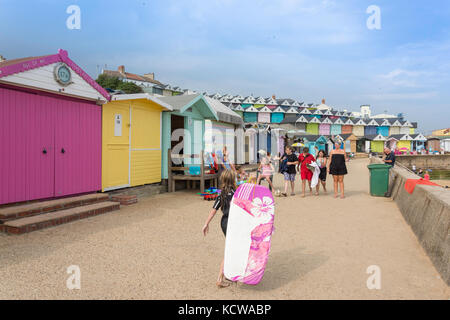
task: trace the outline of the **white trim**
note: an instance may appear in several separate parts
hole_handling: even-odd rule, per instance
[[[129,184],[125,184],[127,185],[122,185],[118,186],[110,187],[103,189],[104,192],[115,190],[128,187],[132,186]]]
[[[170,105],[147,93],[139,93],[135,94],[130,94],[112,95],[111,100],[111,101],[132,100],[141,99],[145,99],[154,102],[164,108],[165,108],[170,111],[173,111],[173,109]]]
[[[131,137],[132,131],[131,133],[132,127],[132,106],[130,101],[129,108],[129,121],[130,125],[129,128],[129,159],[128,178],[128,184],[131,185]]]
[[[310,110],[309,111],[307,107],[306,107],[299,113],[302,114],[310,114],[308,115],[312,114]]]
[[[272,111],[273,112],[282,113],[286,113],[282,107],[279,106]]]
[[[302,115],[296,120],[296,124],[297,122],[304,123],[308,123],[307,119]]]

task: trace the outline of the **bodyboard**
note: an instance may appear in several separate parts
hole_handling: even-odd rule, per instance
[[[236,281],[254,285],[259,283],[262,279],[267,262],[270,249],[274,218],[274,200],[271,191],[266,187],[249,183],[246,183],[239,186],[234,195],[230,206],[225,247],[224,264],[224,273],[226,278],[232,281]]]

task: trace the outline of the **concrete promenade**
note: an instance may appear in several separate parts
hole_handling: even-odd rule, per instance
[[[275,233],[272,239],[272,249],[264,278],[258,286],[236,285],[223,289],[217,289],[215,283],[224,248],[224,238],[219,226],[220,213],[211,222],[210,232],[205,239],[200,231],[212,205],[192,192],[183,191],[140,199],[138,203],[115,212],[19,236],[0,235],[0,299],[247,299],[450,299],[450,292],[422,248],[394,202],[390,199],[370,197],[368,193],[368,159],[356,159],[348,164],[349,173],[345,178],[347,199],[334,199],[332,195],[332,180],[328,179],[328,195],[300,197],[300,185],[297,179],[296,196],[276,199]],[[70,290],[66,288],[67,268],[71,265],[78,265],[81,271],[81,290]],[[381,274],[381,290],[369,290],[365,284],[370,275],[365,272],[370,265],[380,266]],[[283,182],[280,175],[275,178],[275,185],[281,189]]]

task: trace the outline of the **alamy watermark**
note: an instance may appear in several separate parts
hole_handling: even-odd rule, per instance
[[[66,13],[71,15],[66,19],[66,25],[69,30],[80,30],[81,28],[81,10],[79,6],[77,5],[71,5],[67,7],[66,12]]]
[[[381,10],[379,6],[375,5],[371,5],[366,9],[366,13],[371,15],[367,18],[366,24],[368,29],[371,30],[380,30],[381,28]]]
[[[70,290],[81,290],[81,271],[79,266],[75,265],[72,265],[67,268],[67,274],[70,274],[69,278],[66,281],[66,287]]]
[[[380,290],[381,288],[381,269],[379,266],[375,265],[371,265],[366,269],[366,273],[371,275],[367,278],[366,284],[368,289],[371,290]]]

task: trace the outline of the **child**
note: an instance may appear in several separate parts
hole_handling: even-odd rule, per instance
[[[221,229],[226,237],[228,218],[230,207],[231,202],[236,188],[236,176],[233,170],[224,170],[220,177],[220,183],[221,193],[217,198],[209,215],[202,229],[204,236],[206,236],[209,230],[209,223],[214,217],[219,207],[222,211],[223,215],[221,221]],[[219,275],[216,284],[219,288],[228,287],[229,283],[224,282],[224,260],[222,260]]]
[[[319,179],[320,183],[317,184],[316,189],[316,195],[319,195],[320,184],[322,184],[325,194],[327,193],[326,186],[327,165],[327,158],[324,150],[320,150],[318,153],[317,159],[317,163],[320,169]]]
[[[273,174],[274,170],[274,168],[269,159],[267,156],[266,156],[261,159],[261,162],[259,168],[261,173],[258,177],[257,184],[260,184],[261,180],[263,179],[267,180],[270,186],[270,190],[273,191],[274,189],[273,184],[271,178]]]
[[[430,180],[430,176],[427,170],[426,172],[425,170],[424,179],[425,180],[429,181]]]
[[[287,195],[287,191],[290,182],[292,191],[290,195],[295,195],[294,191],[295,183],[296,170],[296,166],[298,162],[297,156],[293,153],[292,147],[286,145],[285,149],[285,153],[281,159],[281,172],[284,176],[285,184],[285,188],[282,194],[285,198]]]
[[[249,178],[249,174],[246,172],[245,171],[242,166],[240,166],[236,168],[237,170],[237,176],[238,184],[242,184],[243,183]]]
[[[311,182],[313,174],[313,172],[306,166],[315,161],[314,157],[310,154],[309,153],[309,148],[305,147],[304,149],[303,147],[303,153],[299,156],[298,160],[299,164],[297,166],[297,171],[299,166],[300,166],[300,171],[302,183],[302,197],[305,197],[306,180],[308,182],[311,196],[312,194]]]

